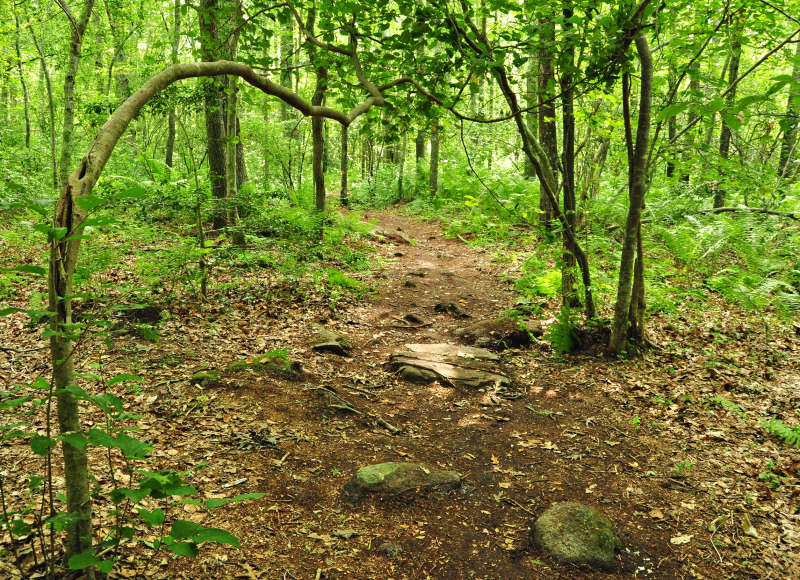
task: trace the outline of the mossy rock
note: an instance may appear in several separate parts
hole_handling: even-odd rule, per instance
[[[241,371],[250,370],[256,372],[291,380],[299,380],[303,374],[302,367],[300,362],[267,353],[252,356],[232,363],[228,368],[229,371]]]
[[[344,487],[344,494],[346,499],[351,502],[357,502],[367,495],[373,495],[389,497],[412,492],[418,492],[428,489],[443,491],[455,489],[461,486],[461,475],[456,472],[443,470],[417,463],[392,462],[369,465],[359,469]]]
[[[564,502],[553,505],[536,520],[533,527],[534,539],[537,545],[548,553],[560,563],[581,564],[601,568],[613,567],[615,560],[615,552],[621,545],[612,521],[595,509],[576,502]]]
[[[310,344],[313,351],[324,353],[330,353],[342,356],[349,356],[353,347],[351,341],[344,335],[328,329],[320,329],[310,338]]]
[[[218,383],[221,377],[220,373],[214,370],[203,370],[194,373],[192,377],[190,382],[193,384],[198,384],[204,387],[214,383]]]

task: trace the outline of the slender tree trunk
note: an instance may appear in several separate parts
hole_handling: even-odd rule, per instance
[[[49,288],[49,309],[57,315],[51,319],[50,351],[54,367],[53,380],[57,398],[59,433],[82,433],[76,396],[65,388],[74,383],[71,334],[70,326],[72,321],[70,300],[66,298],[72,294],[72,274],[77,254],[69,259],[58,252],[59,245],[54,244],[50,260],[50,271],[65,269],[71,274],[65,279],[51,277]],[[66,441],[62,441],[67,502],[67,511],[76,517],[75,523],[67,528],[66,558],[81,553],[92,545],[92,505],[88,487],[88,465],[86,449],[77,447]],[[66,190],[69,177],[69,168],[72,157],[75,107],[74,92],[75,80],[80,62],[83,38],[94,6],[94,0],[85,0],[78,18],[74,18],[66,4],[60,5],[72,23],[67,66],[64,84],[64,105],[59,182]],[[58,204],[54,227],[63,226],[70,227],[70,223],[60,223],[60,214],[72,211]]]
[[[423,191],[424,162],[425,159],[427,146],[425,134],[422,130],[417,130],[415,141],[415,189],[419,192]]]
[[[564,18],[560,77],[562,109],[563,171],[563,210],[567,225],[574,237],[577,230],[577,210],[575,184],[575,127],[574,104],[573,75],[575,50],[571,24],[569,20],[574,13],[568,0],[564,5],[563,14]],[[563,235],[562,298],[564,306],[576,306],[579,302],[574,286],[575,257],[572,252],[568,237]]]
[[[58,190],[59,184],[58,159],[56,141],[56,130],[55,109],[54,98],[50,73],[40,44],[25,7],[27,27],[38,56],[42,73],[45,82],[49,119],[48,126],[48,130],[52,176],[52,183],[54,188]]]
[[[226,145],[225,149],[226,175],[226,220],[229,227],[237,225],[239,220],[237,199],[239,183],[237,172],[238,168],[238,76],[229,76],[227,80],[226,125]],[[237,58],[239,33],[241,22],[241,5],[239,0],[234,0],[232,23],[234,30],[229,39],[228,53],[233,61]],[[234,240],[238,246],[244,245],[244,232],[237,228],[234,233]]]
[[[783,129],[783,138],[781,144],[778,167],[778,175],[784,179],[793,177],[797,175],[797,170],[792,167],[792,157],[800,157],[797,153],[798,131],[798,125],[800,121],[800,77],[800,42],[797,42],[792,72],[794,83],[790,88],[787,101],[786,116],[781,125]]]
[[[404,174],[406,150],[407,146],[406,135],[404,134],[401,140],[399,151],[397,153],[399,166],[398,173],[398,194],[400,200],[404,199]]]
[[[738,25],[733,25],[731,32],[732,36],[729,63],[727,75],[730,89],[725,99],[727,107],[732,107],[735,102],[736,94],[736,87],[735,83],[738,77],[738,73],[742,47],[741,40],[741,32]],[[728,160],[730,153],[730,146],[732,131],[723,116],[719,145],[719,151],[720,157],[724,160]],[[724,206],[725,202],[726,192],[724,188],[718,186],[715,190],[713,204],[715,208]]]
[[[540,24],[540,47],[538,57],[539,65],[538,92],[539,108],[538,112],[539,134],[539,140],[548,157],[555,180],[553,184],[554,192],[558,191],[557,169],[559,165],[556,124],[555,91],[555,83],[553,59],[553,48],[555,44],[555,26],[551,19],[541,19]],[[552,229],[554,214],[554,208],[542,185],[540,198],[541,222],[547,230]]]
[[[643,262],[635,269],[635,261],[638,253],[639,261],[643,259],[641,251],[641,216],[646,190],[646,163],[648,155],[652,96],[653,68],[648,42],[640,32],[636,37],[635,41],[641,66],[640,99],[635,145],[630,128],[630,98],[627,83],[623,91],[627,146],[629,154],[629,198],[630,202],[626,224],[621,257],[617,295],[614,312],[614,319],[608,348],[612,352],[618,352],[623,349],[628,339],[643,331],[643,320],[631,320],[632,301],[636,301],[635,311],[640,312],[641,306],[638,300],[643,298]],[[640,270],[641,291],[637,288],[638,295],[634,296],[634,269]]]
[[[205,83],[204,96],[204,107],[206,130],[208,163],[213,196],[215,203],[213,214],[213,229],[222,229],[226,223],[225,199],[227,195],[226,172],[225,134],[221,93],[215,81]],[[217,0],[202,0],[199,15],[199,22],[201,30],[201,49],[204,61],[212,61],[219,56],[220,49],[218,36],[217,13],[219,9]]]
[[[538,98],[537,81],[539,64],[536,59],[531,58],[528,65],[528,70],[526,74],[526,80],[525,101],[528,108],[533,110],[526,113],[525,117],[527,128],[531,135],[535,135],[539,134],[538,127],[538,114],[534,108],[538,106]],[[527,179],[534,179],[536,176],[536,171],[534,165],[530,159],[525,156],[524,175]]]
[[[440,126],[436,122],[431,128],[431,133],[430,140],[431,144],[430,151],[429,188],[429,192],[431,197],[437,196],[438,188],[439,156],[440,140]]]
[[[688,183],[691,179],[691,174],[688,169],[689,163],[689,159],[693,152],[696,136],[701,130],[702,125],[698,121],[699,113],[692,111],[687,118],[687,123],[695,128],[689,130],[684,147],[681,166],[682,172],[680,178],[681,182]],[[689,91],[691,98],[697,99],[700,92],[700,75],[699,70],[695,67],[690,73],[690,78]]]
[[[349,204],[347,190],[348,186],[348,125],[341,125],[341,151],[340,166],[341,172],[340,195],[341,205],[346,208]]]
[[[58,164],[59,170],[59,184],[63,187],[66,183],[72,158],[74,127],[75,105],[74,90],[76,77],[80,62],[84,34],[94,6],[94,0],[85,0],[82,9],[80,16],[76,19],[70,15],[68,17],[71,21],[75,21],[76,25],[71,27],[68,60],[64,83],[64,111],[62,127],[61,150],[60,160]],[[68,10],[67,4],[61,4],[62,8]]]
[[[21,34],[19,18],[15,5],[12,2],[12,7],[14,15],[16,31],[15,40],[15,47],[18,73],[23,94],[23,100],[25,127],[25,147],[30,148],[31,129],[28,91],[22,64],[20,45],[20,34]]]
[[[315,194],[315,208],[319,211],[324,211],[326,198],[324,174],[324,150],[325,146],[324,131],[324,120],[320,117],[313,117],[312,122],[312,170]],[[327,67],[316,65],[316,80],[315,91],[310,102],[315,106],[321,106],[324,102],[327,88],[328,74]],[[305,30],[313,34],[315,23],[315,8],[310,8]],[[310,42],[308,50],[311,62],[315,64],[317,49]]]
[[[168,119],[168,131],[165,156],[165,164],[171,168],[173,165],[173,157],[176,132],[176,110],[172,103],[169,108]],[[180,0],[175,0],[174,5],[174,21],[173,40],[171,54],[171,63],[175,65],[178,61],[180,41],[181,13],[181,5]]]

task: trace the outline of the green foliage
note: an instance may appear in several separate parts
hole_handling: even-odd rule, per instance
[[[556,321],[549,326],[545,335],[545,339],[550,341],[553,349],[562,354],[574,351],[578,345],[578,336],[570,309],[566,306],[561,309]]]
[[[789,445],[797,447],[800,447],[800,426],[795,426],[791,427],[779,420],[774,418],[771,418],[765,422],[763,426],[769,433],[781,439]]]
[[[235,502],[262,498],[264,494],[252,493],[205,501],[193,499],[199,492],[184,480],[193,471],[181,472],[166,470],[152,471],[136,468],[144,464],[152,449],[151,444],[130,434],[137,430],[128,424],[139,417],[125,411],[123,399],[111,393],[90,393],[75,384],[67,388],[77,399],[89,402],[102,412],[105,421],[83,433],[69,433],[54,438],[28,432],[31,411],[44,408],[48,398],[59,393],[51,391],[48,382],[40,379],[33,384],[15,386],[10,392],[0,393],[0,411],[8,418],[0,430],[2,443],[17,439],[29,439],[33,453],[47,457],[56,447],[58,441],[81,449],[100,448],[109,459],[105,469],[114,470],[123,464],[127,472],[125,478],[106,475],[93,478],[94,487],[91,493],[94,502],[99,505],[105,502],[113,506],[111,510],[95,510],[108,518],[97,523],[110,531],[107,536],[83,552],[72,556],[67,564],[72,571],[94,568],[108,574],[120,559],[119,550],[130,540],[147,528],[156,528],[158,538],[151,545],[155,551],[166,549],[177,555],[193,557],[199,553],[199,545],[206,542],[239,546],[238,539],[226,531],[174,518],[169,534],[160,533],[161,527],[188,503],[209,509],[217,509]],[[29,524],[24,521],[34,513],[33,495],[53,486],[53,482],[44,476],[30,475],[23,493],[31,498],[19,509],[10,509],[5,503],[0,518],[0,526],[15,539],[33,533],[61,533],[76,517],[53,504],[53,514]],[[117,375],[106,382],[100,374],[85,373],[82,378],[109,387],[120,383],[142,381],[139,376],[127,374]],[[103,465],[95,465],[93,469],[102,473]],[[45,553],[45,560],[58,555]],[[122,485],[123,480],[129,482],[127,486]]]
[[[526,297],[536,296],[553,297],[559,295],[561,291],[562,279],[562,274],[560,270],[551,270],[543,274],[530,273],[524,276],[516,282],[515,288]]]

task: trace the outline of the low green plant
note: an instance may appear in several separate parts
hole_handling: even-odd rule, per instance
[[[0,430],[0,444],[15,440],[27,440],[33,454],[44,458],[47,467],[44,474],[29,474],[22,492],[7,490],[5,473],[0,473],[0,525],[14,542],[37,538],[40,545],[44,569],[50,577],[66,574],[59,566],[60,535],[75,516],[64,509],[64,496],[53,487],[52,454],[62,440],[83,450],[91,447],[102,450],[98,457],[103,459],[90,467],[97,474],[89,480],[94,482],[91,496],[96,505],[105,504],[109,508],[96,510],[95,529],[106,530],[88,549],[70,557],[66,564],[70,570],[95,569],[108,574],[122,558],[122,550],[135,545],[144,545],[155,553],[165,550],[179,556],[195,557],[201,544],[208,542],[238,546],[239,540],[227,531],[180,519],[183,506],[189,504],[208,510],[219,508],[232,502],[260,498],[263,494],[245,494],[230,498],[205,500],[197,499],[199,491],[186,483],[185,478],[204,465],[185,472],[143,469],[153,448],[151,444],[135,436],[138,429],[131,424],[140,416],[125,411],[122,398],[109,392],[97,392],[124,383],[138,383],[143,380],[137,375],[119,374],[106,381],[98,373],[80,373],[80,379],[97,383],[98,388],[90,392],[74,384],[65,388],[78,399],[89,403],[102,413],[105,421],[81,432],[57,435],[35,428],[33,418],[43,410],[50,412],[49,400],[59,394],[46,379],[40,378],[29,384],[15,386],[0,395],[0,411],[7,418]],[[155,532],[156,539],[148,542],[141,536],[145,529],[150,536]],[[9,497],[26,498],[24,502],[9,504]]]
[[[781,439],[786,443],[795,447],[800,447],[800,426],[789,426],[779,420],[774,418],[771,418],[764,422],[763,427],[771,434]]]
[[[682,461],[675,465],[674,469],[677,475],[682,476],[686,475],[694,470],[695,464],[692,462],[686,461]]]
[[[563,306],[557,318],[557,321],[549,326],[544,338],[550,341],[552,348],[561,354],[572,352],[578,347],[578,335],[573,321],[571,312],[569,307]]]

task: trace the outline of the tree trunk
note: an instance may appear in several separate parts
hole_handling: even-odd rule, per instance
[[[221,93],[215,81],[205,83],[204,98],[204,107],[207,143],[207,153],[212,192],[215,203],[213,214],[213,229],[222,229],[226,223],[225,199],[227,194],[226,173],[225,133],[221,97]],[[218,55],[220,51],[216,13],[218,6],[218,0],[202,0],[199,15],[199,22],[201,30],[201,49],[204,61],[213,61]]]
[[[573,14],[570,2],[565,2],[563,11],[564,21],[563,26],[562,53],[560,61],[560,76],[562,111],[563,169],[563,211],[567,226],[574,238],[577,228],[577,212],[575,182],[575,126],[573,76],[575,49],[572,34],[572,26],[569,21]],[[575,306],[580,303],[574,289],[575,281],[575,260],[567,235],[562,236],[563,251],[562,282],[562,302],[565,307]]]
[[[171,168],[173,165],[173,157],[176,132],[176,113],[174,105],[171,104],[169,109],[168,118],[168,131],[165,156],[165,164]],[[181,11],[181,5],[180,0],[175,0],[174,5],[174,23],[173,40],[171,54],[171,63],[175,65],[178,61],[178,57],[180,41]]]
[[[550,185],[553,189],[554,194],[557,204],[558,180],[557,176],[558,160],[558,152],[556,122],[555,94],[555,82],[553,60],[553,56],[555,44],[555,28],[551,19],[541,19],[540,24],[540,46],[538,56],[540,74],[538,80],[538,103],[539,142],[546,153],[553,171],[554,182]],[[541,223],[548,230],[552,230],[554,215],[554,209],[550,197],[544,192],[545,186],[540,183],[541,188],[540,199]]]
[[[643,262],[639,264],[641,289],[636,297],[633,296],[635,260],[638,253],[638,260],[644,259],[641,252],[641,216],[646,190],[646,165],[648,154],[652,96],[653,68],[652,59],[647,41],[640,32],[635,40],[641,67],[640,98],[635,147],[630,129],[630,98],[628,90],[623,90],[626,128],[626,138],[629,155],[629,208],[627,217],[620,265],[617,295],[614,312],[614,319],[609,344],[609,351],[618,352],[624,348],[628,339],[643,330],[643,320],[631,320],[631,306],[634,299],[638,301],[643,295]],[[635,309],[638,313],[641,307],[637,302]]]
[[[429,192],[431,197],[437,196],[438,188],[439,155],[440,139],[440,128],[437,122],[431,128],[431,135],[430,140],[431,144],[430,151],[429,188]]]
[[[399,166],[398,173],[398,194],[400,200],[404,199],[404,177],[405,159],[407,144],[406,135],[404,132],[397,154]]]
[[[799,157],[797,149],[798,137],[798,125],[800,121],[800,77],[800,42],[797,42],[792,72],[794,84],[790,86],[786,110],[786,117],[781,123],[783,130],[783,137],[779,157],[778,174],[781,178],[789,179],[797,175],[799,169],[792,167],[792,159]]]
[[[347,125],[341,125],[341,151],[340,166],[341,172],[340,195],[341,205],[346,208],[349,204],[347,191],[348,185],[348,129]]]
[[[50,160],[52,176],[52,186],[57,190],[59,186],[58,158],[56,145],[55,110],[54,97],[49,69],[47,65],[45,57],[27,13],[27,8],[25,8],[27,27],[31,36],[32,41],[36,50],[45,84],[49,119],[48,126],[48,130],[50,153]]]
[[[77,22],[75,26],[70,27],[71,32],[67,65],[64,83],[64,111],[62,127],[61,152],[59,164],[59,183],[61,187],[65,185],[69,175],[69,167],[71,166],[73,143],[75,107],[74,91],[75,81],[80,62],[83,38],[94,4],[94,0],[85,0],[80,15],[77,21],[69,12],[68,19]],[[59,5],[65,10],[69,10],[66,4]]]
[[[423,190],[424,162],[426,154],[427,146],[425,134],[422,130],[418,130],[416,134],[415,141],[415,188],[417,192],[422,192]]]
[[[315,194],[315,208],[319,211],[324,211],[326,198],[324,175],[324,150],[325,146],[324,133],[324,120],[315,116],[312,120],[312,170]],[[327,89],[327,68],[317,65],[315,90],[311,102],[313,106],[321,106],[325,99],[325,93]],[[313,35],[315,24],[315,7],[309,10],[306,30]],[[308,49],[310,59],[313,65],[316,59],[316,47],[309,42]]]
[[[525,117],[527,128],[531,135],[538,135],[538,114],[535,109],[538,105],[538,100],[537,81],[539,65],[537,59],[531,58],[528,65],[528,70],[526,76],[525,100],[527,108],[532,110],[526,113]],[[534,179],[536,176],[536,171],[533,162],[527,157],[525,157],[524,176],[528,179]]]
[[[23,95],[23,100],[25,127],[25,147],[30,149],[31,125],[30,121],[29,100],[27,86],[22,65],[20,45],[20,24],[18,14],[16,10],[16,6],[12,3],[12,7],[15,21],[16,32],[15,37],[15,47],[18,72]]]
[[[729,63],[727,74],[730,89],[725,99],[726,107],[731,108],[735,102],[736,94],[736,87],[735,83],[737,79],[742,47],[741,40],[741,32],[738,25],[733,25],[731,32],[732,36]],[[733,134],[723,115],[719,144],[719,151],[720,157],[724,160],[729,159],[731,136]],[[726,192],[724,188],[718,186],[715,190],[713,204],[715,208],[724,206],[725,202]]]

